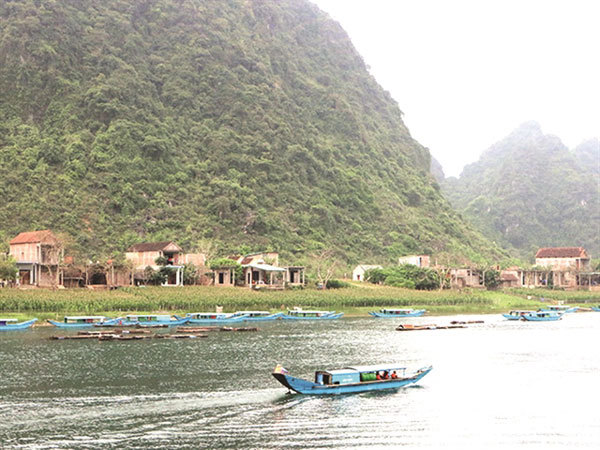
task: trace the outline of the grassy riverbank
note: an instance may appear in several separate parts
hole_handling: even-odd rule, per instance
[[[543,304],[540,298],[562,300],[574,300],[583,303],[598,297],[598,293],[567,293],[563,291],[537,290],[484,291],[480,290],[448,291],[419,291],[370,285],[362,285],[343,289],[319,290],[311,289],[279,291],[253,291],[241,288],[190,287],[174,288],[148,287],[119,289],[111,291],[94,291],[83,289],[59,290],[33,290],[0,289],[0,310],[4,316],[24,318],[36,315],[41,319],[71,314],[105,314],[112,315],[137,312],[164,312],[179,313],[205,311],[214,311],[217,306],[222,306],[225,312],[246,309],[260,309],[276,311],[294,307],[343,311],[348,315],[365,315],[372,309],[386,307],[402,307],[425,308],[431,315],[454,314],[474,314],[502,312],[511,309],[535,309]]]

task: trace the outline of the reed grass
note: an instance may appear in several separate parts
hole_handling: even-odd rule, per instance
[[[53,290],[35,289],[30,290],[0,289],[0,311],[16,313],[71,313],[90,314],[102,312],[136,312],[140,311],[189,312],[214,311],[218,305],[226,311],[254,309],[279,310],[296,307],[345,311],[366,308],[399,307],[414,307],[425,308],[432,312],[480,313],[501,311],[506,309],[538,306],[540,302],[536,299],[528,300],[525,296],[514,293],[492,292],[479,290],[451,291],[420,291],[371,285],[371,286],[324,290],[309,289],[278,291],[253,291],[248,289],[195,286],[174,288],[152,287],[130,287],[109,291],[93,291],[85,289]]]

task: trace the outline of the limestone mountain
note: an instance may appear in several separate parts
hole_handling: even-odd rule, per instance
[[[515,254],[530,260],[538,247],[559,246],[584,246],[595,256],[600,252],[600,197],[598,173],[582,168],[581,164],[589,165],[588,161],[593,145],[586,145],[574,153],[565,146],[558,137],[544,134],[537,123],[529,122],[522,125],[508,136],[485,151],[477,162],[466,166],[459,178],[449,178],[443,184],[445,193],[453,205],[491,239],[502,245],[513,248]]]
[[[77,248],[91,257],[112,255],[141,240],[174,240],[188,248],[201,239],[214,240],[224,252],[244,249],[281,251],[285,256],[305,255],[322,248],[333,248],[347,261],[392,260],[398,255],[416,252],[449,252],[470,258],[499,257],[503,254],[453,212],[429,173],[430,153],[410,136],[397,103],[376,82],[340,26],[306,0],[66,0],[56,1],[18,0],[0,3],[0,229],[3,240],[23,230],[48,228],[74,236]]]

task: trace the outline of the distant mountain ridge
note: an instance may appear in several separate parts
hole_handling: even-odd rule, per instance
[[[509,135],[485,151],[477,162],[466,166],[459,178],[449,178],[442,182],[443,191],[454,207],[487,236],[501,245],[512,248],[514,254],[531,259],[537,247],[564,246],[583,246],[593,255],[600,254],[600,194],[599,173],[593,162],[600,158],[597,138],[587,141],[572,152],[555,136],[544,134],[536,121],[523,124]]]
[[[344,261],[393,261],[402,254],[448,252],[472,259],[498,259],[505,254],[459,217],[443,197],[429,172],[430,153],[409,135],[397,104],[376,82],[340,26],[306,0],[143,0],[132,2],[113,0],[42,2],[31,0],[17,0],[0,4],[0,109],[0,235],[3,241],[23,230],[49,228],[72,235],[79,250],[94,259],[119,253],[136,242],[173,240],[188,249],[202,238],[216,242],[224,253],[239,250],[278,250],[291,261],[324,248],[334,249]]]

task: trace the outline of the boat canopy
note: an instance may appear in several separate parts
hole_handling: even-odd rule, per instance
[[[127,315],[126,318],[133,321],[137,320],[150,321],[170,321],[172,316],[168,315]]]
[[[228,313],[203,312],[199,312],[195,313],[189,313],[185,316],[197,318],[216,319],[226,318],[232,316],[232,314]]]
[[[335,311],[312,310],[292,309],[294,310],[288,310],[288,313],[292,315],[295,314],[303,315],[310,314],[320,314],[324,315],[331,314],[335,313]]]
[[[107,318],[104,316],[65,316],[65,320],[103,320]]]
[[[415,311],[412,309],[391,309],[387,308],[385,309],[381,309],[380,312],[385,313],[409,313]]]
[[[16,323],[17,321],[17,319],[11,318],[0,318],[0,323]]]

